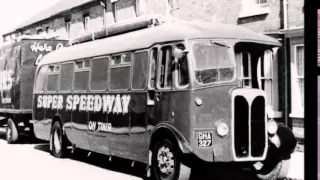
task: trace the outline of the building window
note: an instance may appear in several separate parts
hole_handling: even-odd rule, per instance
[[[49,29],[50,29],[48,25],[45,29],[47,35],[48,33],[49,35]]]
[[[85,32],[89,32],[90,30],[90,18],[89,14],[85,14],[83,17],[84,28]]]
[[[256,0],[256,3],[259,4],[263,4],[267,3],[267,0]]]
[[[116,2],[112,2],[112,11],[114,18],[114,22],[117,22],[117,2],[115,1]]]
[[[44,31],[42,29],[38,29],[37,32],[38,35],[42,33]]]
[[[294,48],[294,56],[291,60],[291,103],[292,105],[290,117],[299,117],[303,118],[304,116],[304,45],[300,44],[302,45],[295,45]]]
[[[243,18],[260,15],[269,14],[270,12],[271,11],[269,6],[266,5],[268,5],[267,0],[241,0],[241,10],[239,14],[239,18]]]
[[[167,13],[170,13],[174,10],[179,8],[179,1],[177,0],[165,0],[166,2],[167,9]]]
[[[65,22],[66,24],[65,28],[66,26],[66,31],[69,38],[70,36],[71,22],[72,21],[67,21]]]

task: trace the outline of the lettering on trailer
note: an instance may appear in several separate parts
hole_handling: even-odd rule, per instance
[[[88,126],[89,131],[98,132],[110,132],[111,130],[111,123],[106,123],[93,121],[89,121]]]
[[[38,51],[41,52],[49,52],[53,51],[53,47],[49,45],[46,44],[48,43],[44,43],[42,46],[39,42],[34,42],[34,44],[30,46],[32,52],[33,52],[37,53]],[[43,56],[43,54],[39,54],[35,62],[35,65],[38,65]],[[55,48],[55,50],[57,50],[64,47],[62,43],[58,43]]]
[[[7,104],[11,103],[10,90],[12,89],[13,81],[12,75],[14,74],[13,70],[9,69],[11,70],[0,71],[0,84],[1,102],[3,104]],[[9,94],[9,96],[6,95]]]
[[[103,113],[124,114],[128,113],[128,108],[131,97],[130,95],[122,95],[116,94],[118,95],[67,95],[65,103],[67,105],[63,108],[64,100],[62,95],[39,95],[37,98],[37,108],[54,109],[62,109],[74,111],[76,110],[83,111],[98,112],[103,111]]]
[[[211,147],[212,145],[212,137],[213,133],[210,131],[206,131],[208,132],[197,132],[198,142],[198,147]]]

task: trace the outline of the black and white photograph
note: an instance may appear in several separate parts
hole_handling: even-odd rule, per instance
[[[110,179],[135,180],[305,180],[305,154],[305,61],[304,0],[86,0],[28,0],[24,1],[0,1],[0,117],[0,170],[8,180],[55,180],[59,179],[94,180]]]

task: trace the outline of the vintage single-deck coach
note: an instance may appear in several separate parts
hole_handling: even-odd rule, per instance
[[[273,179],[287,175],[289,157],[296,145],[296,140],[289,128],[272,120],[268,120],[266,110],[266,95],[258,82],[257,67],[266,54],[270,55],[281,44],[276,40],[267,36],[258,34],[239,26],[198,22],[178,21],[155,24],[150,27],[116,35],[64,48],[46,55],[37,68],[33,100],[33,113],[35,137],[49,141],[52,154],[56,157],[63,157],[72,147],[108,155],[121,157],[148,164],[148,175],[158,180],[163,179],[174,180],[189,176],[190,167],[185,158],[188,154],[209,163],[229,163],[252,168],[260,179]],[[136,25],[129,24],[122,27],[127,30]],[[120,25],[115,31],[121,32]],[[106,36],[113,33],[106,31]]]
[[[26,133],[33,136],[33,127],[29,121],[32,117],[32,100],[33,84],[36,66],[41,60],[44,55],[57,49],[59,49],[67,45],[68,41],[49,39],[40,39],[39,37],[21,36],[20,38],[5,44],[1,44],[0,51],[0,117],[1,115],[0,126],[7,126],[6,137],[8,143],[13,143],[17,141],[20,133]]]

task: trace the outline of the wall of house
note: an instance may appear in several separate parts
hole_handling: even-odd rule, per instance
[[[289,28],[299,27],[304,26],[304,0],[289,0],[288,3],[288,24]]]
[[[245,17],[243,18],[239,18],[239,13],[242,11],[251,11],[253,8],[248,8],[251,4],[246,3],[242,3],[242,1],[246,2],[246,0],[232,1],[234,0],[226,0],[222,1],[218,0],[172,0],[178,4],[176,9],[173,9],[171,13],[172,16],[186,20],[197,20],[210,22],[214,22],[234,24],[238,24],[244,26],[257,32],[262,32],[275,31],[280,29],[281,20],[279,16],[281,6],[280,1],[267,0],[267,2],[270,13],[266,14],[262,14],[251,12],[252,16]],[[146,14],[158,13],[163,14],[165,13],[165,0],[148,0],[146,3]]]
[[[186,20],[197,20],[211,22],[215,22],[237,24],[244,26],[257,32],[266,32],[279,30],[281,26],[280,12],[281,6],[281,1],[275,0],[267,0],[267,5],[262,6],[269,9],[269,13],[263,14],[259,14],[259,11],[251,12],[252,16],[239,18],[240,13],[246,11],[252,11],[251,4],[246,0],[232,1],[234,0],[172,0],[175,4],[174,8],[171,12],[172,16]],[[117,5],[117,21],[118,21],[137,16],[136,7],[140,8],[140,6],[136,6],[136,2],[145,6],[143,14],[166,14],[166,0],[118,0]],[[99,29],[103,26],[104,16],[104,9],[100,4],[86,9],[80,10],[71,14],[71,32],[70,37],[75,38],[84,34],[83,13],[85,12],[89,13],[91,20],[91,32]],[[68,38],[65,27],[65,22],[63,17],[60,18],[50,19],[46,22],[43,22],[41,26],[27,28],[23,32],[29,31],[31,35],[35,35],[37,32],[37,28],[42,27],[49,26],[49,34],[54,34],[62,38]],[[303,0],[296,0],[289,4],[289,10],[288,12],[290,17],[289,21],[298,25],[303,24],[301,14],[296,12],[300,6],[300,11],[303,4]],[[106,19],[105,21],[107,25],[112,24],[115,22],[114,16],[112,10],[112,6],[109,0],[107,0]]]

